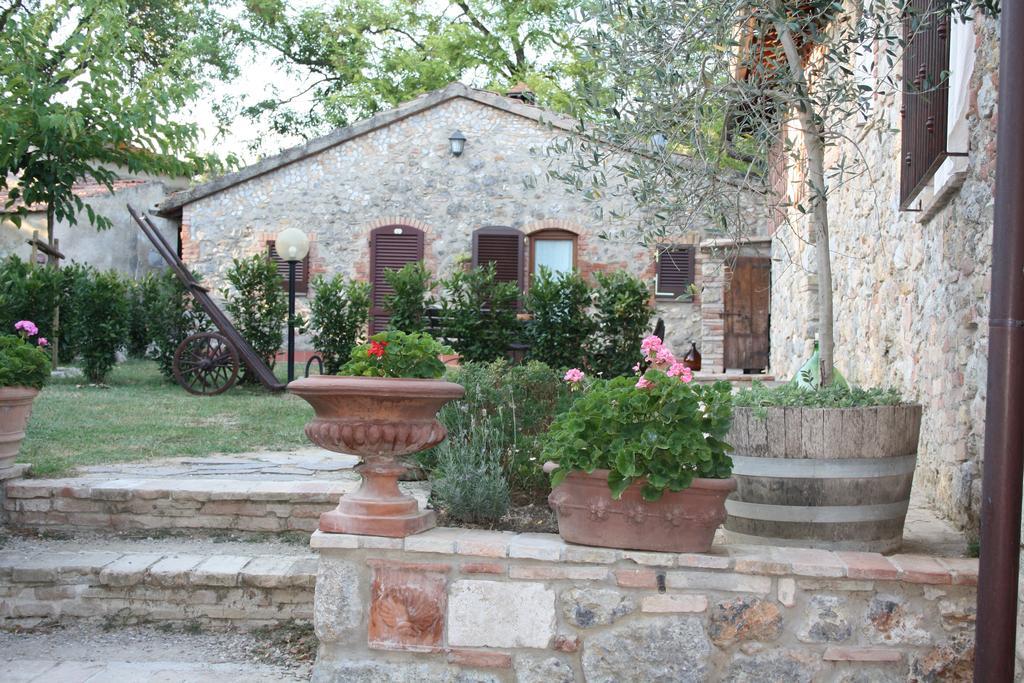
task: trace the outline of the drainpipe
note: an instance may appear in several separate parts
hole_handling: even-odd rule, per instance
[[[1024,1],[1001,2],[1001,14],[996,193],[993,236],[987,393],[981,511],[981,551],[976,629],[975,681],[990,683],[1012,682],[1014,674],[1021,514],[1022,480],[1024,473],[1024,126],[1024,53],[1018,39],[1024,32]]]

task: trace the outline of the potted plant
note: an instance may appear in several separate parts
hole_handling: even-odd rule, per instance
[[[38,337],[38,327],[30,321],[22,320],[13,325],[16,333],[0,336],[0,474],[8,471],[14,465],[31,411],[33,401],[50,375],[50,363],[47,353],[42,350],[49,344],[46,338]]]
[[[435,446],[446,437],[446,429],[436,418],[436,413],[446,402],[463,397],[464,389],[458,384],[441,380],[446,368],[438,356],[453,352],[427,334],[387,331],[372,336],[368,343],[354,347],[349,360],[336,376],[321,375],[290,382],[288,391],[304,399],[314,408],[315,416],[305,427],[305,433],[315,444],[332,451],[358,455],[364,460],[356,469],[363,479],[357,492],[343,496],[337,509],[321,514],[319,528],[326,532],[401,537],[421,532],[436,525],[434,511],[420,510],[416,500],[398,489],[397,480],[407,469],[402,457]]]
[[[899,549],[914,476],[922,413],[921,405],[905,403],[894,390],[861,389],[836,382],[820,389],[805,381],[770,388],[758,382],[736,395],[733,424],[727,438],[735,449],[733,457],[738,490],[727,502],[726,535],[735,542],[894,553]]]
[[[585,393],[564,413],[554,420],[547,436],[544,455],[552,472],[553,489],[548,501],[557,514],[559,533],[566,541],[588,545],[672,552],[702,552],[710,549],[716,529],[725,519],[724,500],[737,485],[731,475],[730,445],[724,440],[731,420],[731,387],[726,381],[704,386],[693,383],[691,371],[675,359],[658,337],[648,336],[641,347],[646,359],[633,367],[639,376],[587,382],[579,370],[570,370],[564,378]]]

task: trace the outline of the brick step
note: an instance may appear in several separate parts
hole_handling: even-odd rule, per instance
[[[209,541],[129,543],[96,539],[68,543],[17,539],[0,549],[0,623],[9,626],[46,620],[99,619],[112,625],[148,622],[200,623],[205,625],[250,627],[278,624],[287,620],[311,621],[317,557],[301,546],[278,543],[248,543],[220,544]]]
[[[353,480],[264,481],[248,479],[166,477],[150,479],[111,479],[81,478],[45,480],[23,479],[7,481],[3,505],[9,526],[16,529],[51,530],[102,529],[116,532],[133,530],[232,531],[281,533],[293,531],[310,532],[316,529],[319,515],[335,506],[341,495],[355,489],[358,484]]]

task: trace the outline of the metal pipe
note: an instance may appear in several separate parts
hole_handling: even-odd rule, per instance
[[[294,328],[295,306],[296,290],[296,268],[297,262],[289,259],[288,264],[289,275],[288,312],[288,344],[287,348],[288,378],[289,383],[294,380],[295,331]]]
[[[997,145],[998,150],[994,216],[986,416],[981,511],[980,567],[976,629],[975,681],[989,683],[1011,682],[1014,674],[1020,540],[1022,481],[1024,474],[1024,127],[1024,52],[1016,38],[1024,34],[1024,1],[1002,2]]]

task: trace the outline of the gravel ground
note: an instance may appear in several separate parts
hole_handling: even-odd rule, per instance
[[[78,622],[60,625],[43,623],[28,630],[0,631],[0,661],[6,676],[21,671],[23,675],[12,680],[33,680],[32,666],[43,667],[48,662],[73,664],[81,669],[96,669],[96,677],[88,680],[107,680],[135,672],[142,681],[157,673],[182,681],[229,680],[308,681],[315,656],[315,640],[309,627],[289,625],[269,631],[188,632],[176,629],[145,626],[131,626],[105,630],[99,624]]]

